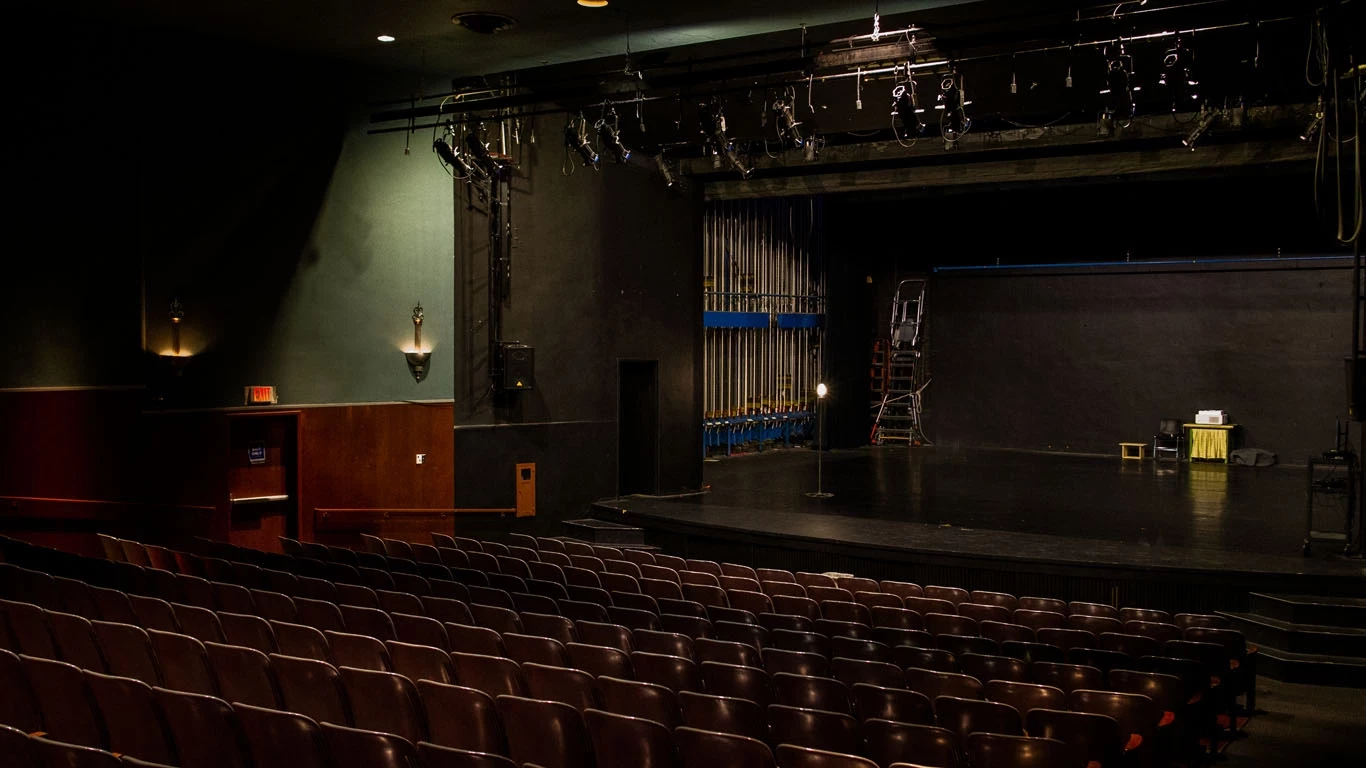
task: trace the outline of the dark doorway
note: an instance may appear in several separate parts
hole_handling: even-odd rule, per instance
[[[658,494],[659,427],[658,360],[621,360],[619,364],[618,428],[618,493],[624,495],[636,493]]]

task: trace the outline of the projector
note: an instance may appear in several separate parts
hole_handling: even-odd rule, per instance
[[[1226,411],[1216,410],[1201,410],[1196,413],[1195,423],[1203,425],[1226,425],[1228,422],[1228,417]]]

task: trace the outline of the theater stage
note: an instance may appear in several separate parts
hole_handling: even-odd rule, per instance
[[[1118,458],[1000,451],[885,446],[826,453],[823,488],[835,495],[823,500],[805,496],[816,488],[816,454],[804,448],[733,457],[705,465],[706,493],[676,498],[630,497],[600,501],[593,508],[593,516],[643,527],[648,542],[694,556],[806,570],[841,570],[880,577],[1183,610],[1242,609],[1249,591],[1360,595],[1366,590],[1366,562],[1329,556],[1321,543],[1312,559],[1300,556],[1305,520],[1305,469],[1290,467],[1251,468],[1211,464],[1123,462]]]

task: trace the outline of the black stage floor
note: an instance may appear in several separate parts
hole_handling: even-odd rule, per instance
[[[909,556],[931,556],[1018,568],[1030,564],[1139,572],[1306,577],[1314,584],[1285,583],[1286,588],[1320,586],[1325,579],[1343,579],[1337,592],[1366,586],[1366,562],[1327,556],[1327,544],[1319,544],[1314,558],[1300,556],[1305,524],[1306,477],[1304,468],[1252,468],[1203,463],[1127,462],[1112,458],[1002,451],[889,447],[827,452],[824,461],[824,488],[835,496],[822,500],[805,496],[816,487],[816,453],[799,449],[728,458],[705,466],[708,493],[673,499],[634,496],[595,504],[595,514],[663,533],[717,540],[742,538],[770,548],[785,544],[800,548],[838,547],[865,559],[904,559]]]

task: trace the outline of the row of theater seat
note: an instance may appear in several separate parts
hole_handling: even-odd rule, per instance
[[[646,630],[644,631],[648,631],[650,630]]]

